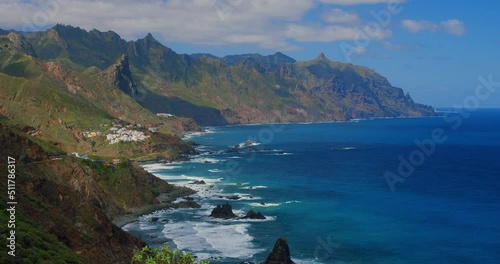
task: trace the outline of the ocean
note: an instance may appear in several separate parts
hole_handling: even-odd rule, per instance
[[[144,165],[147,170],[171,183],[189,186],[199,191],[192,197],[202,205],[201,209],[167,209],[143,216],[122,228],[140,237],[154,248],[166,244],[173,248],[194,252],[199,258],[208,259],[213,263],[260,262],[270,253],[277,238],[284,237],[288,240],[292,258],[297,263],[500,263],[500,109],[480,109],[472,112],[441,113],[442,117],[353,120],[349,122],[294,124],[273,124],[215,127],[207,127],[205,133],[193,134],[186,139],[195,141],[201,154],[193,157],[190,162]],[[210,218],[209,214],[214,207],[229,201],[236,215],[243,215],[249,210],[260,211],[267,220],[223,220]],[[196,180],[203,180],[208,184],[202,185],[188,184]],[[239,145],[239,153],[228,151],[235,145]],[[239,200],[228,200],[228,196],[238,196]]]

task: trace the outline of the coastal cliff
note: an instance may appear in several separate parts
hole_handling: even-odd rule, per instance
[[[107,166],[65,155],[54,157],[27,135],[1,124],[0,129],[0,156],[5,160],[9,157],[16,159],[16,199],[18,203],[17,212],[18,226],[25,228],[16,230],[20,233],[27,233],[25,237],[18,235],[16,260],[20,263],[47,261],[54,263],[129,263],[134,251],[144,246],[143,242],[124,231],[112,223],[113,219],[120,215],[133,212],[135,207],[158,204],[157,196],[161,194],[169,194],[171,199],[193,193],[188,189],[174,186],[146,172],[134,162],[126,162],[113,166]],[[39,241],[57,241],[58,248],[46,248],[41,245],[33,247],[32,243]],[[7,264],[10,260],[6,254],[2,254],[0,262]],[[1,181],[0,188],[3,193],[7,192],[6,181]],[[6,165],[3,161],[0,165],[2,171],[7,171]],[[2,217],[6,217],[6,211],[2,209]],[[5,197],[2,195],[2,204],[6,204]],[[7,232],[1,232],[2,236],[6,236]],[[25,230],[38,230],[34,232]]]

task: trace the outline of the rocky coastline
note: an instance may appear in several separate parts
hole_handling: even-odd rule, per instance
[[[199,208],[199,206],[190,195],[196,194],[196,191],[191,189],[192,193],[185,195],[178,195],[167,200],[162,199],[161,195],[157,197],[161,202],[158,204],[141,206],[134,208],[131,213],[125,214],[118,217],[113,220],[114,224],[122,228],[126,225],[135,221],[140,217],[144,215],[148,215],[156,211],[164,209],[193,208]],[[231,219],[242,220],[266,220],[267,218],[260,212],[250,210],[243,215],[237,215],[233,212],[232,207],[229,201],[239,200],[242,197],[236,196],[223,196],[218,198],[224,198],[228,200],[224,203],[214,206],[209,217],[227,220]],[[268,257],[258,264],[295,264],[291,259],[290,252],[286,238],[279,238]],[[235,149],[239,151],[249,151],[251,150],[258,151],[261,149],[255,148],[256,143],[252,141],[247,141],[241,146],[235,145]],[[203,180],[195,180],[184,186],[190,187],[205,186],[209,184]],[[159,163],[152,160],[139,162],[142,165],[149,165]],[[176,161],[188,161],[195,156],[190,156],[183,160]],[[242,263],[257,264],[253,262],[237,262]],[[184,201],[178,201],[179,198],[184,198]],[[169,164],[173,161],[166,161],[165,163]],[[200,153],[196,153],[198,156]]]

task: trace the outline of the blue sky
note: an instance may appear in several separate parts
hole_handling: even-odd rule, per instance
[[[87,1],[65,0],[29,1],[1,0],[0,5],[0,28],[12,28],[20,30],[43,30],[57,23],[71,24],[89,30],[95,28],[102,31],[113,30],[129,41],[145,36],[149,31],[160,41],[178,53],[191,53],[206,52],[221,56],[231,54],[252,53],[271,54],[280,51],[298,60],[311,60],[322,51],[332,60],[362,65],[372,68],[389,79],[392,84],[410,92],[415,101],[439,107],[448,107],[470,101],[481,82],[477,79],[482,77],[500,82],[500,18],[498,14],[500,3],[492,0],[482,1],[379,0],[147,0],[137,1],[129,0]],[[500,107],[500,91],[478,101],[480,107]],[[380,20],[375,14],[383,14]]]

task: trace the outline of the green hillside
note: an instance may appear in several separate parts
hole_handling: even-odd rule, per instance
[[[179,134],[191,129],[197,129],[196,125],[188,119],[177,117],[166,119],[157,116],[139,104],[132,95],[134,87],[133,77],[130,72],[127,56],[122,56],[106,69],[101,70],[93,65],[81,71],[74,70],[52,61],[45,61],[36,57],[30,44],[19,34],[11,33],[0,37],[0,42],[3,47],[0,51],[0,99],[1,105],[0,114],[8,118],[7,122],[17,125],[25,126],[31,135],[50,143],[66,152],[82,152],[97,156],[112,157],[136,157],[157,153],[161,155],[171,154],[168,147],[157,147],[154,138],[161,138],[165,135]],[[113,124],[119,124],[133,126],[135,130],[140,131],[151,138],[136,145],[132,148],[125,143],[112,144],[105,138]],[[97,132],[100,136],[89,137],[88,133]],[[171,138],[172,142],[180,142],[179,138]],[[149,131],[148,128],[154,128],[154,132]]]
[[[27,37],[37,54],[43,59],[57,62],[79,72],[92,67],[104,70],[114,64],[124,54],[128,54],[131,72],[134,78],[138,93],[145,96],[135,99],[144,107],[154,112],[166,112],[181,116],[194,118],[199,125],[209,125],[262,122],[321,121],[344,120],[353,118],[413,116],[434,115],[433,108],[416,103],[400,89],[392,86],[386,79],[370,69],[361,66],[331,61],[322,55],[312,61],[298,62],[281,53],[267,56],[256,54],[235,55],[218,58],[209,54],[196,54],[192,56],[176,53],[159,42],[150,34],[142,39],[127,42],[112,32],[86,31],[76,27],[58,25],[48,31],[35,33]]]

